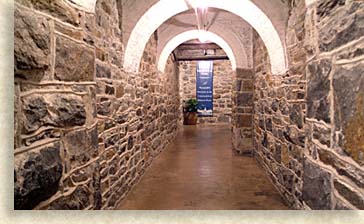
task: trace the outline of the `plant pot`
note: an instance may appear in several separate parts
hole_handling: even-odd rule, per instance
[[[185,112],[184,115],[184,125],[196,125],[197,123],[197,121],[198,117],[197,112]]]

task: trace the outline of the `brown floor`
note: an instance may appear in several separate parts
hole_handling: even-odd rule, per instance
[[[184,209],[188,210],[201,209],[226,209],[230,210],[249,209],[288,209],[284,204],[277,191],[269,181],[262,168],[258,166],[254,158],[234,155],[231,149],[230,130],[228,126],[217,125],[219,126],[185,126],[173,143],[153,161],[150,167],[137,185],[121,203],[118,209],[147,210],[157,210]]]

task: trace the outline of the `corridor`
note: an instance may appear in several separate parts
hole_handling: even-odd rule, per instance
[[[14,11],[14,31],[9,46],[14,45],[13,76],[7,71],[7,81],[15,80],[2,89],[13,88],[6,105],[14,105],[11,118],[13,133],[12,145],[8,150],[14,160],[12,167],[14,210],[103,210],[146,209],[233,209],[364,210],[364,0],[107,0],[82,0],[32,1],[16,0],[8,9]],[[181,123],[194,125],[181,127]]]
[[[277,191],[269,181],[263,169],[260,168],[253,157],[240,156],[234,155],[231,149],[231,132],[228,125],[184,126],[177,136],[176,140],[169,145],[166,150],[159,155],[135,187],[119,205],[118,209],[145,210],[168,210],[177,209],[192,210],[199,209],[203,210],[208,209],[216,210],[223,209],[233,210],[246,209],[258,210],[263,209],[287,209]]]

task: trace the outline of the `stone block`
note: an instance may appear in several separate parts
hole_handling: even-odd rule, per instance
[[[294,185],[294,176],[295,176],[292,170],[282,167],[280,167],[279,170],[278,175],[278,179],[281,184],[285,187],[285,189],[292,193]]]
[[[338,210],[351,210],[353,209],[351,205],[348,205],[348,202],[345,201],[345,203],[341,198],[335,197],[336,203],[335,208],[333,209]]]
[[[253,79],[254,75],[254,73],[252,69],[248,69],[238,68],[236,70],[236,77],[240,79]]]
[[[295,104],[290,107],[290,114],[289,116],[291,121],[291,125],[292,124],[298,125],[296,126],[300,129],[304,128],[303,127],[303,114],[301,106],[299,104]]]
[[[246,91],[253,91],[254,84],[253,80],[244,80],[243,83],[243,89],[241,90]]]
[[[332,14],[335,10],[341,6],[345,5],[345,0],[333,0],[329,1],[325,0],[320,0],[318,3],[316,12],[318,20],[318,21],[322,20]]]
[[[83,31],[78,29],[74,29],[74,28],[63,24],[63,23],[56,21],[54,23],[54,27],[55,31],[57,31],[76,40],[80,41],[83,40],[83,35],[84,37]]]
[[[95,56],[94,49],[85,45],[64,37],[56,36],[56,51],[55,76],[56,80],[67,81],[74,81],[78,82],[83,81],[94,81],[94,70]]]
[[[242,80],[236,80],[235,83],[235,91],[239,92],[240,91],[242,90],[242,85],[243,87],[242,83],[243,85]]]
[[[226,116],[222,115],[218,117],[217,121],[219,122],[226,123],[230,122],[230,116]]]
[[[98,104],[97,102],[97,113],[101,115],[105,116],[109,115],[112,111],[112,103],[111,99],[102,97],[102,99],[101,97]]]
[[[361,165],[364,165],[364,87],[364,62],[359,63],[339,66],[335,71],[333,75],[334,102],[334,112],[336,130],[342,130],[344,136],[343,141],[336,143],[341,147],[356,161]]]
[[[359,1],[339,10],[339,13],[335,14],[336,15],[331,17],[330,21],[322,27],[319,31],[319,49],[324,52],[330,51],[346,44],[363,36],[364,36],[364,27],[363,23],[364,19],[364,11],[359,9],[362,9],[364,5],[363,1]]]
[[[272,132],[273,131],[273,127],[272,120],[270,117],[266,117],[265,122],[265,124],[266,130]]]
[[[253,105],[253,93],[238,93],[237,96],[237,106],[249,106]]]
[[[290,155],[288,150],[288,146],[286,144],[282,144],[281,147],[281,151],[280,149],[281,153],[281,160],[282,164],[286,166],[287,168],[289,165],[289,163],[291,159],[290,160]]]
[[[48,21],[46,18],[27,10],[15,7],[14,16],[14,52],[15,74],[19,74],[26,75],[22,77],[24,78],[39,81],[44,77],[45,72],[50,66],[50,26]]]
[[[81,13],[75,8],[70,5],[67,1],[63,0],[16,0],[20,3],[46,13],[59,19],[63,21],[71,24],[75,26],[79,25],[81,21]]]
[[[327,164],[335,168],[339,175],[345,176],[355,183],[357,185],[362,188],[364,188],[364,171],[353,164],[352,164],[345,160],[341,159],[338,155],[334,153],[329,150],[318,148],[317,149],[320,160],[326,164]]]
[[[331,196],[333,190],[331,184],[331,173],[330,173],[323,169],[318,165],[314,163],[307,159],[304,161],[303,172],[304,170],[303,176],[303,180],[302,197],[304,201],[311,209],[320,210],[324,210],[331,209],[331,203],[332,205]]]
[[[106,85],[105,88],[105,94],[109,95],[113,95],[115,92],[115,88],[114,87],[110,85]]]
[[[92,195],[91,193],[86,186],[77,186],[75,190],[69,195],[60,198],[54,201],[50,204],[48,209],[55,210],[81,210],[87,208],[91,203],[90,196]]]
[[[348,201],[353,205],[359,209],[363,210],[364,208],[364,196],[362,193],[355,190],[351,187],[337,179],[335,179],[334,182],[335,189]]]
[[[332,146],[331,145],[331,128],[330,128],[323,126],[315,124],[313,124],[313,128],[312,133],[313,138],[317,140],[322,144],[327,146],[328,147]]]
[[[236,126],[239,127],[252,127],[252,115],[248,115],[245,114],[241,115],[237,115],[237,122]]]
[[[307,71],[308,75],[307,92],[307,117],[325,121],[325,122],[330,123],[330,111],[329,98],[328,98],[330,90],[330,84],[329,75],[331,71],[332,67],[331,63],[328,59],[324,59],[320,61],[315,61],[308,64]]]
[[[304,147],[305,140],[306,136],[305,137],[305,132],[300,130],[295,126],[293,125],[289,125],[291,126],[286,127],[283,133],[284,136],[286,140],[294,144],[299,146]]]
[[[96,64],[96,77],[101,78],[106,78],[110,79],[111,77],[111,69],[107,66],[102,65],[98,64]]]
[[[32,209],[39,203],[47,199],[57,192],[59,181],[62,175],[62,161],[60,155],[60,142],[52,143],[34,150],[15,156],[15,167],[14,174],[15,178],[14,183],[14,205],[15,209]]]
[[[87,133],[85,129],[78,129],[80,130],[76,130],[65,133],[63,140],[63,144],[65,149],[67,162],[68,160],[70,164],[70,167],[67,167],[67,172],[71,169],[72,169],[80,165],[87,163],[90,159],[92,155],[91,144],[91,142],[87,141],[92,139],[88,138],[87,137]]]
[[[364,41],[363,41],[348,47],[347,47],[338,52],[335,56],[335,59],[338,60],[351,60],[360,57],[364,55]]]
[[[86,120],[86,116],[85,105],[83,101],[82,97],[76,95],[66,94],[50,94],[42,95],[38,94],[34,94],[22,98],[22,108],[24,128],[24,132],[28,133],[36,130],[43,126],[47,125],[64,128],[69,127],[80,126],[84,124]]]

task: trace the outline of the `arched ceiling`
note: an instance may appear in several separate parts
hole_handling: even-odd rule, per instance
[[[236,60],[236,66],[240,68],[247,68],[252,67],[252,28],[244,21],[239,17],[231,13],[221,10],[213,9],[209,9],[207,14],[209,23],[207,30],[221,37],[224,41],[228,43],[234,53]],[[173,17],[160,26],[158,30],[158,38],[157,59],[168,42],[176,36],[184,32],[196,29],[196,19],[194,10],[189,10]]]
[[[288,13],[287,0],[251,0],[254,4],[258,6],[268,17],[276,28],[278,32],[280,37],[284,37],[285,24],[288,18]],[[124,28],[126,41],[129,38],[131,31],[138,21],[147,10],[159,0],[122,0]],[[97,0],[71,0],[89,11],[94,11],[95,6]],[[317,0],[305,0],[307,5]],[[172,5],[172,0],[170,0]]]
[[[206,5],[211,8],[216,8],[228,11],[237,15],[243,19],[253,27],[261,37],[267,49],[270,58],[272,74],[282,74],[287,71],[285,51],[285,47],[279,36],[277,31],[272,22],[254,3],[248,0],[231,0],[227,1],[223,0],[204,0]],[[189,10],[191,6],[187,0],[160,0],[150,8],[148,10],[138,21],[131,33],[127,44],[124,56],[124,70],[131,72],[138,72],[139,68],[139,64],[145,47],[151,35],[165,22],[170,18],[182,12]]]
[[[152,33],[159,28],[160,39],[161,45],[158,52],[175,34],[183,32],[180,27],[170,28],[163,29],[163,23],[175,15],[177,20],[178,14],[191,8],[190,0],[118,0],[122,2],[123,32],[123,41],[126,46],[124,65],[125,69],[129,71],[138,71],[140,59],[145,45]],[[242,18],[258,32],[266,46],[271,60],[272,72],[275,74],[280,74],[286,71],[285,40],[285,31],[288,15],[287,0],[219,0],[205,0],[210,8],[211,7],[227,10],[237,15]],[[245,44],[241,41],[244,37],[239,36],[240,29],[234,30],[234,26],[243,24],[243,22],[233,22],[225,16],[221,16],[220,20],[217,24],[223,24],[220,26],[216,25],[211,27],[210,30],[218,34],[232,46],[243,46],[245,51],[247,50]],[[95,4],[96,0],[72,0],[76,3],[90,10]],[[239,44],[236,43],[239,39]],[[227,15],[232,13],[225,13]]]
[[[271,20],[273,25],[276,29],[282,41],[286,40],[285,39],[285,33],[286,23],[288,19],[288,8],[285,2],[288,0],[241,0],[242,2],[247,1],[251,1],[262,10],[267,17]],[[148,10],[152,6],[160,0],[123,0],[123,30],[125,33],[123,40],[127,43],[127,41],[133,28],[134,28],[138,21]],[[169,0],[172,7],[173,5],[173,0]],[[225,0],[226,3],[230,0]],[[314,1],[312,0],[305,0],[308,1]],[[189,0],[184,0],[187,2]]]
[[[162,72],[164,71],[167,60],[172,51],[179,45],[184,42],[197,38],[199,34],[199,30],[190,30],[181,33],[175,36],[170,40],[166,43],[165,47],[162,50],[158,58],[158,69]],[[236,56],[235,56],[231,47],[226,41],[219,36],[214,33],[207,31],[206,34],[207,38],[221,47],[225,52],[228,56],[231,62],[232,67],[232,71],[236,69]]]

